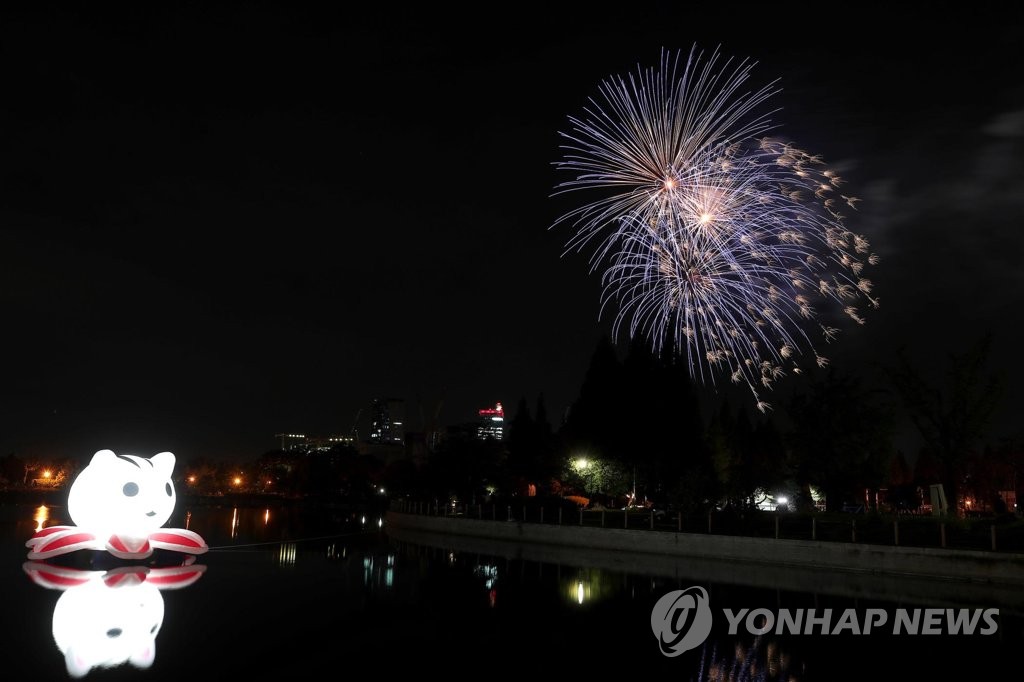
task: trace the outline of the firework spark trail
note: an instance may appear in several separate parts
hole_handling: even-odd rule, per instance
[[[858,304],[878,307],[871,281],[862,275],[865,268],[878,262],[866,239],[847,230],[840,208],[854,208],[859,199],[836,191],[844,181],[816,157],[768,134],[772,127],[768,113],[757,111],[777,91],[773,84],[752,92],[743,90],[754,63],[721,60],[717,52],[706,58],[694,48],[683,66],[682,55],[663,54],[659,68],[606,80],[581,117],[572,117],[558,168],[575,176],[558,186],[557,193],[597,189],[601,196],[568,212],[555,223],[571,223],[576,231],[566,250],[581,250],[597,239],[591,258],[591,272],[604,267],[601,312],[617,306],[612,333],[648,336],[656,350],[685,347],[692,377],[713,383],[718,373],[749,386],[762,412],[769,407],[759,394],[788,372],[800,373],[799,359],[810,356],[821,367],[829,361],[817,351],[807,328],[820,319],[818,309],[834,305],[857,324],[865,323]],[[832,341],[839,330],[817,322],[825,342]]]

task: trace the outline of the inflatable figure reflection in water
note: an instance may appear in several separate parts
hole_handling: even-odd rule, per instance
[[[189,530],[160,527],[170,518],[177,497],[170,477],[176,460],[171,452],[160,453],[148,459],[129,455],[118,455],[107,449],[96,453],[88,466],[81,472],[72,485],[68,503],[68,511],[76,526],[52,526],[37,532],[27,543],[29,560],[42,560],[83,549],[104,550],[121,559],[145,559],[157,548],[190,554],[203,554],[208,548],[201,536]]]
[[[26,562],[23,567],[34,582],[45,587],[64,591],[56,603],[53,616],[53,637],[64,658],[68,673],[75,678],[82,678],[94,668],[107,668],[129,663],[139,669],[149,668],[155,660],[155,640],[164,619],[164,602],[160,590],[184,588],[198,580],[207,567],[200,565],[191,565],[163,568],[151,568],[143,566],[123,566],[109,571],[85,570],[52,565],[40,562]]]

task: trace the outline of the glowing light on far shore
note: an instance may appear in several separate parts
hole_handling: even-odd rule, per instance
[[[48,479],[52,478],[52,472],[49,470],[44,470],[43,474],[43,478]]]
[[[242,478],[238,476],[235,476],[233,480],[233,484],[236,486],[240,486],[242,482]]]

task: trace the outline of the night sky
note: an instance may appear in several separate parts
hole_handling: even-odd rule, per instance
[[[275,432],[346,433],[373,396],[404,397],[412,430],[442,400],[441,423],[470,421],[478,407],[543,395],[555,420],[575,398],[590,355],[610,325],[598,319],[599,281],[588,273],[587,254],[560,255],[571,230],[549,227],[573,201],[553,197],[561,130],[607,75],[657,63],[662,48],[687,50],[693,44],[758,61],[756,85],[780,78],[778,133],[825,158],[863,201],[847,224],[870,239],[883,260],[872,275],[883,306],[828,353],[842,369],[870,376],[903,345],[922,367],[940,368],[943,357],[992,332],[995,368],[1010,386],[992,436],[1012,433],[1022,377],[1019,349],[1024,271],[1024,92],[1021,12],[934,16],[935,9],[872,11],[843,6],[828,11],[852,13],[837,23],[818,13],[672,3],[669,11],[647,2],[605,15],[590,4],[563,15],[524,13],[513,5],[487,8],[487,18],[389,7],[377,14],[321,14],[269,4],[235,9],[184,8],[100,15],[95,8],[0,15],[0,316],[0,453],[82,457],[104,447],[144,455],[170,449],[180,456],[253,457],[275,446]],[[791,377],[785,383],[791,391],[807,378]]]

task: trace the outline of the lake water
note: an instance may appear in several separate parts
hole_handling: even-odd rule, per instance
[[[1014,591],[982,585],[930,585],[879,578],[840,578],[783,570],[728,571],[714,563],[621,555],[426,535],[378,527],[378,517],[349,512],[305,512],[283,508],[180,507],[170,524],[201,533],[213,549],[198,560],[202,572],[193,584],[174,590],[122,583],[113,587],[95,581],[62,590],[41,588],[27,575],[24,542],[37,527],[67,522],[62,507],[40,508],[16,505],[0,506],[0,574],[4,629],[2,680],[67,680],[70,669],[97,680],[270,680],[414,677],[408,679],[592,678],[602,680],[656,677],[675,680],[793,680],[900,679],[947,680],[966,672],[978,680],[1018,674],[1023,647],[1021,597]],[[722,609],[764,609],[775,616],[782,609],[832,609],[836,619],[847,609],[863,622],[871,608],[889,621],[869,634],[751,634],[743,623],[731,636]],[[672,658],[662,655],[651,625],[652,608],[667,593],[695,585],[706,590],[715,620],[707,642]],[[996,631],[989,635],[893,635],[891,626],[899,608],[1000,609]],[[103,554],[81,553],[60,563],[79,569],[117,569]],[[111,669],[91,666],[103,657],[135,660]]]

